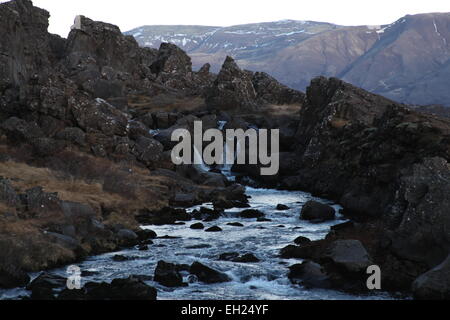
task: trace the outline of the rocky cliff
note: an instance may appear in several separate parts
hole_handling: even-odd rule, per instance
[[[358,236],[369,247],[377,258],[375,262],[381,266],[386,282],[392,287],[398,289],[408,289],[415,278],[445,260],[450,252],[450,179],[450,122],[444,119],[411,111],[404,106],[362,90],[335,78],[321,78],[313,80],[308,88],[306,101],[301,113],[291,169],[296,168],[297,172],[283,180],[283,187],[305,189],[339,201],[344,206],[344,214],[362,223],[359,227],[345,228],[330,235],[331,240]],[[375,229],[376,236],[370,235],[371,228]]]

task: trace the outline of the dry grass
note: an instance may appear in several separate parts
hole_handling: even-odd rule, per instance
[[[284,105],[269,105],[265,107],[262,111],[265,115],[276,116],[288,116],[299,117],[300,112],[301,108],[301,105],[297,104],[288,104]]]
[[[156,209],[168,204],[164,195],[167,194],[167,177],[152,176],[148,170],[132,166],[126,171],[120,166],[105,159],[100,159],[86,156],[84,169],[89,172],[89,165],[96,166],[98,161],[107,162],[107,169],[103,173],[98,171],[93,179],[89,176],[68,174],[64,172],[47,168],[39,168],[25,163],[12,161],[0,162],[0,176],[10,179],[15,189],[21,193],[34,187],[41,186],[47,192],[57,192],[61,200],[90,204],[99,213],[102,207],[112,208],[120,212],[130,212],[143,208]]]
[[[129,103],[130,107],[139,111],[144,112],[171,112],[188,111],[192,111],[196,110],[205,106],[204,99],[200,97],[177,97],[170,95],[165,94],[162,94],[152,97],[137,95],[129,97]]]
[[[334,118],[331,122],[331,126],[336,129],[340,129],[344,127],[348,124],[351,123],[349,122],[351,121],[340,118]]]

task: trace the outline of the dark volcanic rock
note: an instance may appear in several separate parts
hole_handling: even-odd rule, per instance
[[[291,209],[287,206],[282,204],[278,204],[276,208],[278,211],[285,211]]]
[[[136,216],[136,220],[141,223],[149,225],[153,224],[154,225],[158,225],[173,224],[177,221],[191,221],[191,216],[187,213],[185,209],[178,209],[170,207],[166,207],[158,211],[151,212],[146,210],[141,210],[141,212]]]
[[[156,239],[157,238],[157,234],[153,230],[143,229],[145,230],[140,230],[136,232],[137,236],[138,236],[138,240],[142,242],[143,241],[147,241],[152,239]]]
[[[152,72],[158,75],[163,74],[180,73],[185,75],[192,72],[192,65],[190,57],[181,49],[175,45],[168,43],[162,43],[158,52],[158,55],[155,62],[151,66]]]
[[[216,226],[213,226],[213,227],[206,229],[205,232],[219,232],[223,231],[220,227]]]
[[[16,269],[11,270],[8,268],[4,268],[0,265],[0,288],[4,288],[6,289],[18,287],[23,287],[27,285],[30,280],[30,278],[27,273],[24,272],[20,270],[16,270]]]
[[[250,253],[246,254],[245,254],[232,260],[233,262],[246,263],[251,263],[260,262],[260,260],[254,255]]]
[[[232,253],[226,253],[222,254],[219,256],[219,260],[225,261],[229,261],[241,263],[253,263],[261,261],[254,255],[250,253],[242,255],[239,255],[241,254],[234,252],[230,252]]]
[[[122,262],[131,260],[131,258],[121,255],[114,255],[112,259],[113,261],[118,262]]]
[[[308,201],[303,207],[301,213],[301,219],[304,220],[309,220],[322,221],[333,220],[335,217],[335,209],[330,206],[314,201]]]
[[[297,284],[301,284],[307,287],[318,288],[331,288],[331,282],[329,277],[323,269],[324,268],[320,265],[311,261],[306,261],[301,264],[297,264],[290,267],[290,271],[288,277],[292,282]]]
[[[254,209],[249,209],[245,210],[240,213],[240,217],[245,218],[262,218],[266,215],[264,213],[258,210]]]
[[[183,280],[175,264],[169,263],[163,261],[159,261],[155,270],[154,281],[158,282],[163,285],[167,287],[178,287],[183,286]]]
[[[206,102],[209,108],[219,110],[234,110],[249,111],[257,108],[255,89],[252,82],[252,73],[247,71],[242,71],[231,57],[227,57],[219,74],[213,84],[208,90],[206,96]]]
[[[235,252],[231,252],[227,253],[224,253],[219,256],[219,260],[226,261],[232,261],[234,259],[239,257],[239,253]]]
[[[201,223],[198,223],[191,225],[190,228],[196,230],[200,230],[204,229],[204,225]]]
[[[294,241],[294,243],[301,246],[302,245],[308,244],[311,243],[311,240],[308,238],[301,236],[297,238]]]
[[[44,136],[42,129],[34,122],[28,122],[22,119],[15,117],[11,117],[5,121],[1,124],[1,128],[12,142],[28,141],[32,141],[35,139],[40,138]]]
[[[24,97],[32,90],[28,85],[30,80],[37,80],[45,78],[52,63],[57,60],[53,52],[50,44],[52,38],[47,31],[48,25],[49,13],[45,10],[34,7],[31,1],[27,0],[17,0],[0,4],[0,37],[1,41],[0,70],[0,92],[3,93],[5,89],[13,87],[17,88],[17,93]]]
[[[361,272],[366,270],[372,263],[371,259],[368,253],[360,241],[356,240],[338,240],[331,244],[332,245],[328,248],[328,252],[326,256],[328,258],[336,265],[343,268],[349,272]]]
[[[227,225],[235,227],[244,227],[244,225],[240,223],[236,222],[234,223],[228,223]]]
[[[98,86],[103,85],[120,87],[120,80],[128,78],[130,82],[134,76],[139,77],[150,76],[151,72],[148,67],[152,61],[154,61],[156,57],[154,50],[141,49],[133,37],[123,35],[118,27],[107,23],[93,21],[83,16],[77,16],[74,27],[70,33],[67,40],[66,59],[68,67],[77,75],[76,80],[89,89],[91,83]],[[84,83],[83,81],[86,74],[98,74],[97,78],[93,77]],[[114,87],[105,89],[116,97],[117,90],[112,90]],[[100,77],[101,73],[108,78],[109,82],[102,82]],[[99,90],[94,89],[93,93]]]
[[[413,282],[412,288],[415,298],[420,299],[425,299],[429,300],[432,299],[442,300],[446,300],[450,299],[450,256],[448,256],[446,260],[442,263],[431,270],[420,276]]]
[[[299,91],[290,88],[280,83],[275,79],[266,73],[262,72],[257,72],[253,75],[252,82],[254,87],[257,94],[258,98],[267,103],[283,105],[284,104],[302,104],[305,98],[305,94]]]
[[[27,290],[29,290],[34,291],[39,289],[40,288],[50,288],[48,289],[62,288],[66,286],[67,280],[66,278],[56,275],[45,272],[43,272],[27,286]]]
[[[147,285],[136,276],[131,276],[126,279],[114,279],[111,284],[105,283],[95,283],[91,282],[86,284],[81,290],[75,290],[71,292],[67,289],[63,290],[57,298],[61,300],[156,300],[157,294],[156,289]]]
[[[198,277],[199,280],[203,282],[208,284],[226,282],[230,281],[230,279],[227,275],[216,270],[210,268],[198,262],[195,262],[191,265],[190,269],[190,273]]]

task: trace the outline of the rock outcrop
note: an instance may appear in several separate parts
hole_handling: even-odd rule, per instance
[[[225,61],[214,83],[207,92],[206,97],[206,103],[209,108],[223,111],[230,110],[238,110],[243,112],[250,111],[257,109],[257,94],[252,82],[252,73],[250,72],[241,70],[233,59],[228,56]]]
[[[297,160],[291,168],[297,169],[281,183],[288,188],[298,188],[311,191],[319,195],[334,199],[342,204],[346,215],[359,221],[378,226],[380,234],[376,235],[376,243],[371,242],[372,250],[384,253],[375,260],[381,267],[390,284],[407,290],[414,279],[442,261],[450,252],[449,223],[450,185],[449,181],[450,139],[450,121],[412,111],[404,106],[350,85],[340,80],[321,77],[313,80],[307,91],[306,101],[301,113],[301,118],[297,133],[296,152]],[[408,276],[400,276],[398,265],[410,265]],[[335,230],[336,237],[345,239],[347,231]]]
[[[450,299],[450,255],[445,261],[431,270],[420,276],[414,281],[412,288],[414,294],[416,298],[421,299],[431,299],[446,300]]]

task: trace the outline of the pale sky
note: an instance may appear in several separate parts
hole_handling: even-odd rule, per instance
[[[306,0],[186,0],[33,0],[36,6],[47,9],[51,14],[49,31],[66,37],[76,15],[81,14],[92,19],[111,23],[119,26],[123,32],[144,25],[172,24],[187,25],[191,24],[198,25],[226,26],[249,23],[281,20],[285,19],[323,21],[344,25],[378,25],[391,23],[407,14],[412,14],[434,12],[450,12],[450,0]]]

